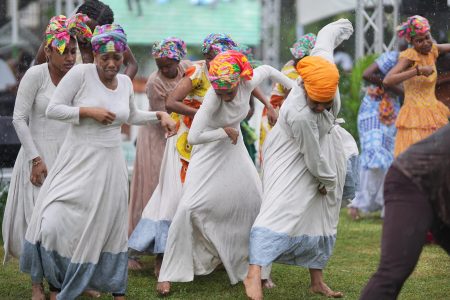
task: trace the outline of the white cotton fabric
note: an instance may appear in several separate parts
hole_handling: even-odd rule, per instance
[[[26,237],[26,241],[32,244],[40,243],[40,247],[48,251],[54,251],[60,256],[70,259],[70,264],[86,263],[97,264],[100,254],[106,252],[114,254],[127,252],[127,223],[128,175],[121,148],[121,127],[122,123],[145,124],[150,121],[157,122],[156,113],[136,110],[131,80],[125,75],[117,74],[118,85],[115,90],[108,89],[100,80],[95,64],[76,65],[61,81],[47,109],[47,116],[52,119],[63,121],[71,124],[70,130],[54,165],[41,189]],[[107,109],[117,116],[111,125],[103,125],[90,118],[79,119],[79,107],[98,107]],[[71,281],[66,277],[64,283]]]
[[[45,113],[49,102],[56,88],[51,79],[47,62],[30,68],[26,73],[20,83],[14,107],[13,123],[22,146],[16,159],[13,170],[3,219],[2,230],[5,251],[4,262],[11,256],[19,258],[21,254],[23,241],[40,188],[32,184],[30,180],[32,165],[31,159],[40,156],[49,171],[52,167],[66,135],[69,125],[58,121],[47,119]]]
[[[280,110],[280,115],[277,123],[267,137],[263,151],[263,182],[264,196],[260,212],[253,226],[250,250],[250,263],[265,266],[276,260],[285,263],[320,269],[324,268],[333,250],[339,217],[340,204],[346,175],[346,161],[357,149],[353,138],[335,122],[340,106],[339,90],[337,91],[333,108],[320,113],[313,112],[307,105],[304,90],[297,85],[290,93]],[[353,32],[351,22],[342,19],[324,27],[318,34],[316,45],[310,56],[319,56],[333,62],[333,49]],[[327,191],[326,195],[319,194],[318,187],[323,185]]]
[[[246,150],[241,135],[236,145],[233,145],[222,127],[232,127],[239,130],[239,124],[247,115],[249,108],[249,100],[251,93],[264,79],[269,78],[290,88],[295,83],[270,66],[260,66],[254,70],[254,78],[249,81],[241,81],[236,97],[230,102],[222,102],[212,88],[208,90],[203,103],[196,115],[189,133],[188,142],[194,145],[181,200],[170,227],[159,281],[183,282],[192,281],[195,275],[203,275],[211,272],[222,262],[232,284],[244,279],[248,268],[248,248],[250,229],[259,210],[262,196],[261,184],[257,171]]]

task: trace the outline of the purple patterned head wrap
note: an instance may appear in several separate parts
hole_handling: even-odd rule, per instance
[[[174,37],[170,37],[154,44],[152,50],[152,56],[155,58],[166,58],[173,59],[179,61],[183,59],[187,55],[186,45],[184,41],[180,39]]]
[[[229,50],[233,50],[237,45],[231,38],[231,36],[227,34],[216,34],[210,33],[204,40],[202,48],[202,52],[203,54],[207,54],[210,50],[213,50],[216,55],[222,52]]]
[[[98,53],[116,52],[121,53],[126,51],[127,47],[127,40],[126,35],[123,29],[120,25],[116,24],[105,24],[107,25],[97,26],[95,28],[91,42],[92,46],[93,52]]]

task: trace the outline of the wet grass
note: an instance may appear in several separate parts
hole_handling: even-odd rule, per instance
[[[345,299],[358,299],[360,293],[370,276],[375,270],[378,264],[380,251],[379,246],[382,220],[374,215],[355,222],[350,221],[346,215],[342,213],[340,222],[336,247],[325,273],[326,280],[332,288],[345,293]],[[406,300],[416,300],[428,299],[433,300],[450,299],[450,258],[439,246],[426,246],[423,252],[416,270],[406,283],[399,299]],[[173,294],[166,299],[245,299],[243,285],[231,286],[225,271],[219,270],[210,275],[198,277],[192,283],[175,283],[172,288]],[[274,265],[272,275],[277,287],[269,291],[265,291],[265,299],[326,299],[319,296],[313,295],[308,292],[309,278],[308,270],[302,268],[282,265]],[[19,273],[17,261],[14,260],[6,266],[0,267],[0,299],[31,299],[29,276]],[[129,271],[128,300],[160,299],[154,291],[156,280],[153,275],[153,257],[143,257],[144,270],[138,271]],[[99,299],[111,299],[110,295],[104,295]],[[91,299],[85,297],[79,299]]]

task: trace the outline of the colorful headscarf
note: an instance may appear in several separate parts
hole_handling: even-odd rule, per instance
[[[290,50],[292,54],[295,59],[300,59],[304,57],[309,55],[312,49],[313,49],[316,42],[316,35],[312,33],[307,33],[299,38],[297,42],[293,44]]]
[[[78,13],[66,20],[67,27],[71,34],[73,34],[77,36],[81,36],[88,40],[89,42],[92,37],[92,33],[90,28],[89,28],[86,23],[91,19],[86,15],[81,13]]]
[[[210,63],[208,79],[215,90],[226,90],[236,87],[241,77],[246,80],[251,80],[253,76],[253,70],[246,56],[235,50],[230,50],[218,54]]]
[[[241,44],[233,49],[241,53],[247,57],[253,69],[263,64],[261,63],[263,62],[256,60],[255,60],[252,48],[248,47],[247,45]]]
[[[80,35],[89,40],[92,35],[91,31],[86,23],[89,19],[86,15],[82,14],[76,14],[76,15],[68,19],[63,15],[55,16],[51,18],[49,24],[46,29],[45,33],[46,37],[46,47],[50,46],[58,50],[59,54],[63,54],[66,46],[70,41],[71,36]]]
[[[183,59],[187,55],[186,45],[184,41],[180,39],[174,37],[170,37],[157,42],[153,45],[152,52],[152,56],[155,58],[166,58],[173,59],[179,61]]]
[[[339,81],[339,73],[336,65],[319,56],[308,56],[298,61],[296,68],[302,79],[307,93],[314,100],[320,102],[327,102],[335,96]]]
[[[411,39],[417,35],[421,35],[426,33],[430,31],[430,27],[429,23],[427,19],[419,15],[413,15],[415,16],[408,17],[407,21],[403,23],[399,26],[397,28],[397,32],[399,37],[402,38],[404,37],[408,42],[411,42]]]
[[[123,29],[120,25],[116,24],[105,24],[107,25],[97,26],[95,28],[91,42],[93,51],[96,53],[119,52],[120,53],[125,52],[127,48],[127,38],[125,33]]]
[[[216,55],[222,52],[229,50],[233,50],[238,45],[230,38],[232,37],[227,34],[221,34],[223,33],[216,34],[210,33],[204,40],[202,48],[202,52],[203,54],[207,54],[210,50],[213,50]]]

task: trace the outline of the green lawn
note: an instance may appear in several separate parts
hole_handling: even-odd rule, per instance
[[[361,290],[377,266],[379,257],[379,243],[381,228],[381,219],[373,217],[352,223],[342,212],[335,251],[325,272],[326,279],[331,287],[344,292],[347,299],[358,299]],[[409,300],[424,300],[450,299],[450,259],[443,250],[436,246],[427,246],[423,252],[417,269],[407,282],[402,292],[400,299]],[[167,299],[245,299],[242,283],[231,287],[225,271],[217,271],[210,275],[196,278],[194,282],[174,284],[172,288],[173,294]],[[311,295],[308,291],[309,277],[307,269],[276,264],[273,268],[273,279],[277,285],[275,289],[265,292],[266,299],[324,299],[323,297]],[[29,278],[24,274],[19,273],[16,260],[6,266],[0,268],[0,299],[31,299]],[[144,262],[145,270],[137,272],[130,271],[128,291],[128,299],[133,300],[159,299],[154,290],[156,282],[152,274],[153,262],[153,257],[145,257]],[[111,296],[105,295],[100,299],[111,299]]]

